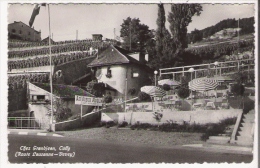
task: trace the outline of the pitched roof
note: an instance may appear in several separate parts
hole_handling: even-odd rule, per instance
[[[26,24],[21,21],[14,21],[14,23],[7,24],[9,25],[14,24],[21,23],[34,30],[35,32],[40,33],[40,31],[38,31]]]
[[[106,49],[95,59],[89,64],[88,63],[88,67],[94,67],[110,65],[115,65],[126,64],[133,63],[138,64],[142,64],[142,63],[128,55],[129,54],[132,52],[122,49],[122,48],[111,45]]]
[[[62,98],[75,98],[75,95],[86,96],[90,97],[94,97],[93,95],[82,89],[76,86],[68,85],[57,84],[53,84],[53,94]],[[31,83],[38,87],[47,91],[50,92],[50,84],[48,83]]]

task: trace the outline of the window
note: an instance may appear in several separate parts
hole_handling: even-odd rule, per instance
[[[12,29],[12,33],[15,33],[17,31],[14,29]]]
[[[112,67],[107,67],[107,72],[106,76],[107,78],[111,78],[112,77],[112,73],[110,68]]]
[[[22,34],[22,31],[20,29],[19,34]]]
[[[132,78],[136,78],[139,77],[139,72],[138,71],[133,69],[132,67],[131,70]]]
[[[45,100],[45,95],[37,95],[37,99],[38,101],[43,100]]]
[[[30,31],[29,33],[28,31],[28,35],[31,35]]]

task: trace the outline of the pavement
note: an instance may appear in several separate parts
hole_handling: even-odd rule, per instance
[[[55,132],[49,132],[45,130],[39,130],[35,129],[37,130],[29,129],[8,129],[7,134],[11,134],[26,135],[30,135],[45,136],[50,136],[59,137],[63,137],[62,135],[54,133]]]
[[[240,146],[234,145],[227,145],[211,144],[205,143],[203,144],[193,144],[181,145],[184,147],[196,149],[196,148],[202,150],[218,152],[232,153],[239,154],[244,154],[248,155],[248,154],[252,155],[253,153],[253,148],[251,147]],[[49,132],[45,130],[39,130],[21,129],[8,129],[7,133],[9,134],[28,135],[46,136],[59,137],[64,137],[63,135],[57,134],[54,132]]]
[[[193,144],[183,145],[183,147],[198,148],[204,150],[210,150],[216,152],[234,153],[241,154],[252,155],[253,153],[253,147],[240,146],[234,145],[227,145],[229,144],[225,145],[213,144],[204,143],[206,144]]]

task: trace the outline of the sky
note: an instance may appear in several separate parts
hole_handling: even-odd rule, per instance
[[[135,18],[139,18],[142,23],[148,25],[150,29],[156,29],[156,23],[158,8],[157,4],[50,4],[50,12],[51,34],[54,40],[55,41],[72,40],[76,40],[76,33],[78,30],[78,39],[92,38],[92,34],[102,34],[104,38],[114,39],[114,28],[117,36],[120,36],[120,26],[127,17]],[[200,30],[207,27],[214,25],[220,21],[229,18],[246,18],[254,16],[255,13],[254,8],[254,4],[210,4],[203,4],[203,10],[200,16],[194,16],[188,28],[188,33],[196,28]],[[8,23],[12,23],[15,21],[21,21],[28,25],[34,7],[33,4],[9,4],[8,9]],[[41,7],[39,15],[36,16],[33,26],[37,31],[41,30],[42,39],[46,38],[49,34],[48,7]],[[171,9],[169,4],[164,4],[166,19]],[[166,28],[169,29],[169,24],[167,20],[166,24]]]

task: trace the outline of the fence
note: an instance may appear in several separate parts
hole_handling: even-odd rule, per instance
[[[40,129],[41,127],[41,120],[39,119],[37,119],[33,117],[8,117],[8,128],[11,129]]]
[[[160,69],[160,76],[167,75],[172,75],[174,79],[179,81],[181,76],[190,76],[187,78],[191,78],[192,76],[196,78],[200,77],[204,77],[208,75],[219,75],[219,76],[240,71],[249,72],[254,70],[255,66],[255,60],[253,59],[242,59],[240,60],[232,61],[218,62],[207,64],[203,64],[186,66],[170,68],[166,68]],[[191,67],[192,69],[193,67],[193,71],[189,71]]]

